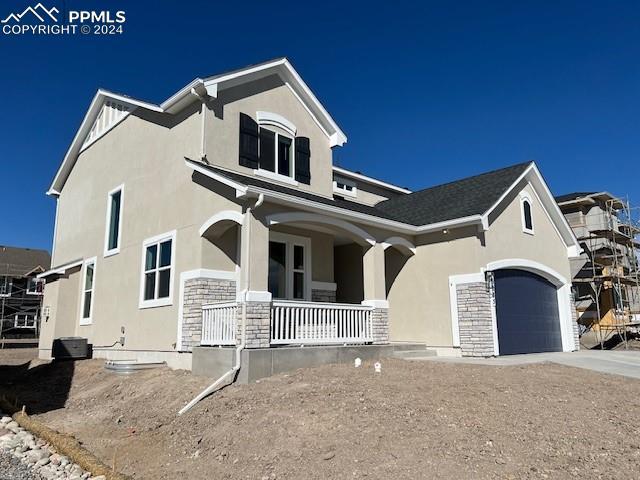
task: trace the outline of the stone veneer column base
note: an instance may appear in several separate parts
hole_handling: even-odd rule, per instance
[[[462,356],[486,357],[495,355],[494,344],[491,297],[485,282],[459,284],[456,288],[459,331]]]
[[[580,350],[580,342],[579,327],[577,321],[577,311],[575,302],[575,298],[572,291],[569,295],[570,295],[570,304],[572,320],[572,328],[574,345],[575,351]]]
[[[373,344],[385,344],[389,343],[389,325],[388,308],[374,308],[371,313],[372,319],[372,324]]]
[[[186,280],[184,284],[183,312],[182,321],[182,347],[181,351],[192,351],[193,346],[200,345],[202,330],[202,306],[210,303],[230,301],[235,301],[236,295],[236,282],[232,280],[209,278],[196,278]]]
[[[271,320],[271,302],[239,302],[237,310],[236,344],[240,345],[242,338],[242,332],[243,310],[246,306],[246,337],[245,348],[268,348],[270,345],[270,340],[271,334],[270,330]]]

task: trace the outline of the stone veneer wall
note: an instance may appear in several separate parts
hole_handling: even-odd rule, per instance
[[[461,351],[463,356],[485,357],[494,355],[493,328],[491,298],[485,282],[459,284],[456,288],[459,330]]]
[[[241,342],[243,305],[246,305],[246,339],[245,348],[269,348],[270,344],[270,328],[271,302],[247,302],[246,304],[238,303],[237,313],[236,342],[238,346]]]
[[[312,289],[312,301],[315,302],[336,303],[336,290],[328,290]]]
[[[574,294],[570,292],[570,305],[571,311],[573,332],[574,346],[575,350],[580,350],[580,344],[579,327],[577,321],[577,311],[576,307]]]
[[[376,308],[372,310],[372,324],[373,344],[387,344],[389,341],[389,333],[388,308]]]
[[[185,281],[184,288],[182,329],[182,351],[192,351],[192,347],[200,345],[202,330],[202,305],[218,302],[231,301],[235,301],[236,297],[236,282],[232,280],[205,278],[196,278]]]

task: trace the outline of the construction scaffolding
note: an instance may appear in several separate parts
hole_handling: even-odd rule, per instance
[[[611,198],[605,201],[604,208],[592,208],[585,217],[584,223],[587,227],[582,230],[578,238],[587,257],[587,261],[573,281],[579,320],[584,329],[593,331],[602,350],[608,341],[617,335],[627,349],[630,334],[637,335],[640,327],[640,275],[638,266],[640,246],[638,239],[640,232],[640,209],[631,207],[628,199]],[[580,310],[586,299],[591,300],[589,308]]]

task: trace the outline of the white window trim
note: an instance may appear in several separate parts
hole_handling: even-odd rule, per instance
[[[104,257],[106,257],[120,253],[120,247],[122,243],[122,222],[124,206],[124,184],[122,184],[108,192],[107,197],[107,202],[105,226]],[[110,222],[112,203],[112,195],[120,191],[120,210],[118,222],[118,238],[117,245],[114,249],[109,249],[109,238]]]
[[[347,196],[355,198],[357,197],[357,186],[356,182],[340,177],[338,178],[334,178],[333,183],[333,192],[343,196]],[[351,191],[343,189],[338,186],[338,179],[342,184],[348,185],[352,187]]]
[[[294,186],[298,186],[299,182],[295,180],[295,134],[292,136],[274,131],[268,128],[265,129],[275,134],[275,147],[274,172],[269,171],[261,168],[254,170],[255,175],[264,177],[273,180],[285,183]],[[290,168],[291,176],[288,176],[278,173],[279,168],[279,144],[278,137],[284,137],[291,140],[291,163]],[[260,140],[258,140],[258,157],[260,157]],[[262,123],[258,122],[259,128],[264,128]],[[264,123],[264,125],[273,125],[269,123]]]
[[[520,210],[522,227],[522,231],[527,234],[531,235],[535,234],[534,228],[535,224],[534,225],[533,208],[533,202],[531,196],[526,192],[520,192]],[[525,201],[528,202],[530,207],[531,221],[532,228],[530,229],[526,227],[526,222],[525,218],[524,205]]]
[[[29,291],[29,282],[32,280],[37,283],[42,283],[44,286],[44,281],[43,279],[39,279],[35,277],[31,277],[27,279],[27,283],[26,294],[29,295],[40,295],[40,296],[44,294],[44,289],[43,289],[39,292],[38,293],[37,288],[36,286],[36,291],[34,292]]]
[[[4,277],[2,278],[6,278],[6,284],[8,288],[7,293],[1,294],[0,293],[0,298],[4,298],[9,297],[11,296],[12,288],[12,279],[8,277]]]
[[[278,114],[270,112],[262,111],[256,111],[256,117],[258,125],[266,125],[275,126],[282,129],[290,134],[295,137],[297,130],[296,126],[286,118]]]
[[[173,304],[173,292],[175,280],[176,230],[171,231],[149,238],[145,239],[142,244],[141,255],[140,280],[139,301],[139,309],[154,308],[164,306],[168,306]],[[145,261],[146,253],[146,248],[151,245],[161,243],[167,240],[171,240],[171,259],[170,274],[169,293],[168,297],[149,300],[144,300]],[[156,282],[156,290],[160,283]],[[158,248],[158,256],[161,254]]]
[[[285,298],[278,298],[278,300],[287,300],[310,301],[312,297],[312,265],[311,238],[277,232],[269,232],[269,241],[272,241],[286,244],[286,257],[285,261],[286,281],[285,290],[286,294]],[[294,269],[293,267],[294,245],[298,245],[303,246],[305,255],[304,260],[306,267],[304,271],[304,282],[305,288],[304,299],[293,299],[293,279]]]
[[[81,297],[80,300],[79,323],[80,326],[91,325],[93,322],[94,305],[95,301],[97,262],[97,257],[93,257],[84,261],[82,270],[80,290]],[[87,267],[92,264],[93,266],[93,275],[91,293],[91,297],[90,314],[88,318],[84,318],[83,316],[85,304],[85,293],[86,275]]]
[[[257,169],[253,171],[255,175],[273,180],[294,186],[298,186],[299,182],[292,178],[287,176],[266,170],[262,169]],[[276,169],[277,167],[277,161],[276,163]],[[277,152],[277,146],[276,149]]]

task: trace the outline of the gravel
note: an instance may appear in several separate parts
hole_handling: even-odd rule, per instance
[[[40,476],[36,474],[12,455],[0,450],[0,480],[41,480]]]

